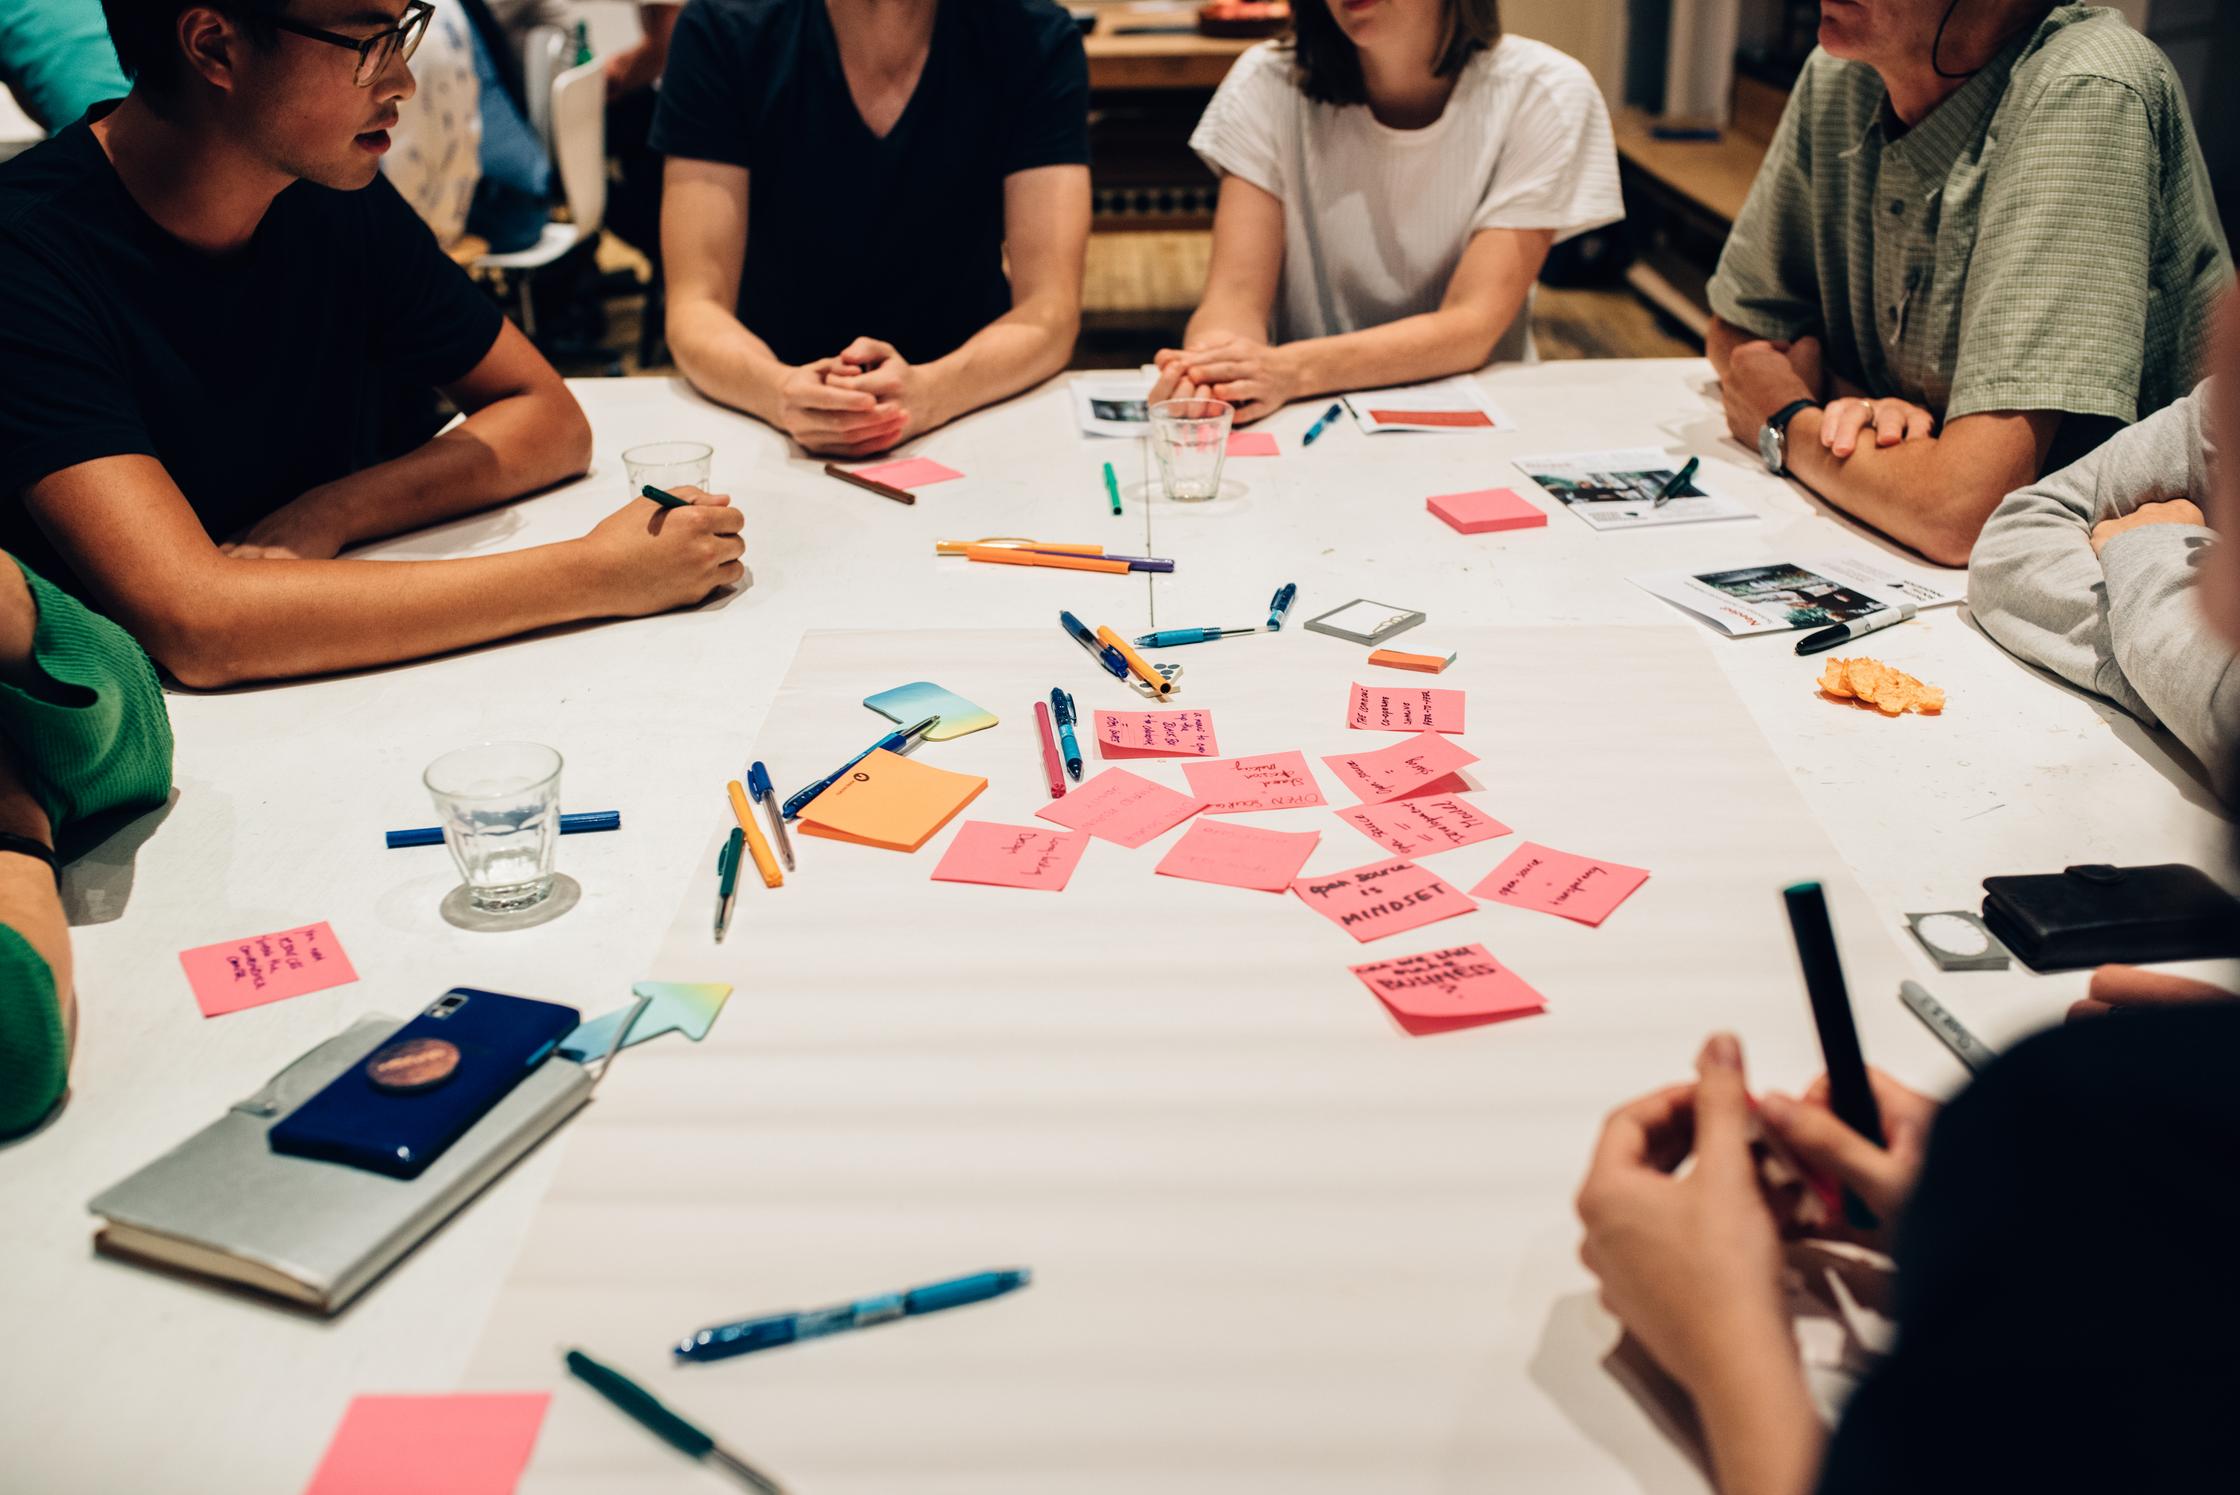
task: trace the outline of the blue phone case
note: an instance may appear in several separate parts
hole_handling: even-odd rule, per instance
[[[267,1138],[274,1152],[339,1163],[406,1179],[415,1178],[536,1067],[581,1020],[575,1008],[480,990],[454,988],[392,1036],[375,1054],[336,1079],[271,1128]],[[401,1093],[382,1089],[369,1077],[368,1066],[396,1044],[419,1038],[445,1039],[459,1050],[459,1063],[446,1079],[428,1089]]]

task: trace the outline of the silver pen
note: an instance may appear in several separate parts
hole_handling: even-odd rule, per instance
[[[790,872],[796,868],[795,857],[774,790],[773,783],[764,764],[758,760],[751,764],[747,780],[747,788],[752,799],[761,804],[772,834],[772,838],[785,869]]]
[[[1981,1042],[1946,1008],[1920,984],[1911,980],[1902,980],[1899,989],[1900,998],[1972,1073],[1979,1073],[1996,1058],[1996,1053]]]

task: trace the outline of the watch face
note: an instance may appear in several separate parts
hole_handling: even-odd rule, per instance
[[[1758,440],[1759,453],[1765,466],[1776,475],[1780,475],[1785,469],[1785,445],[1782,430],[1770,422],[1761,428]]]

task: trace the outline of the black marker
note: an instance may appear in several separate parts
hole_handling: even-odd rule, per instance
[[[1805,881],[1783,891],[1828,1076],[1831,1107],[1836,1117],[1879,1148],[1885,1141],[1857,1033],[1821,884]],[[1859,1229],[1869,1229],[1879,1223],[1870,1209],[1847,1188],[1842,1198],[1847,1221]]]

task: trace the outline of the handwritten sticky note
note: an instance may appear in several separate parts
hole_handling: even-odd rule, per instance
[[[910,490],[940,482],[962,478],[964,474],[929,458],[918,457],[888,462],[850,470],[857,476],[895,487]]]
[[[1380,803],[1422,793],[1450,793],[1469,787],[1453,775],[1463,766],[1477,761],[1477,756],[1434,731],[1426,731],[1390,747],[1362,753],[1325,756],[1322,761],[1363,803]]]
[[[1472,534],[1546,526],[1546,513],[1513,491],[1503,488],[1436,496],[1427,500],[1427,509],[1458,532]]]
[[[1489,954],[1483,945],[1474,944],[1443,949],[1349,968],[1393,1013],[1409,1032],[1420,1035],[1546,1010],[1544,997]]]
[[[1138,848],[1202,809],[1202,802],[1122,769],[1114,768],[1100,772],[1060,799],[1036,811],[1036,816],[1129,848]]]
[[[1099,711],[1094,714],[1093,730],[1101,758],[1173,757],[1178,756],[1207,757],[1217,751],[1210,713],[1200,709],[1142,711]]]
[[[1394,686],[1373,686],[1353,683],[1347,714],[1347,725],[1355,729],[1412,732],[1431,731],[1454,735],[1463,731],[1466,693],[1460,690]]]
[[[531,1453],[550,1399],[547,1393],[499,1394],[363,1395],[353,1398],[304,1495],[399,1495],[512,1495]]]
[[[1194,823],[1154,869],[1163,875],[1280,893],[1288,889],[1319,841],[1320,832],[1276,832],[1223,821],[1202,819]]]
[[[1335,813],[1396,856],[1410,858],[1464,846],[1512,833],[1510,828],[1459,797],[1423,795],[1375,805],[1362,805]]]
[[[1231,432],[1228,439],[1226,455],[1230,457],[1274,457],[1280,455],[1277,439],[1272,433],[1263,431]]]
[[[274,933],[227,941],[182,952],[179,957],[197,1003],[206,1019],[356,981],[357,975],[329,924],[322,922]]]
[[[1526,909],[1555,914],[1596,927],[1650,876],[1645,869],[1584,857],[1528,842],[1522,845],[1471,891],[1478,897]]]
[[[1427,869],[1398,858],[1345,871],[1294,880],[1292,891],[1359,941],[1365,942],[1474,910],[1476,903]]]
[[[796,822],[803,834],[913,852],[988,786],[984,778],[947,771],[880,749],[869,754],[800,811]]]
[[[1326,804],[1303,753],[1293,752],[1209,762],[1186,762],[1181,767],[1194,795],[1206,802],[1204,814],[1223,814],[1319,806]]]
[[[934,880],[1062,892],[1091,839],[1084,833],[976,821],[964,823],[931,875]]]

